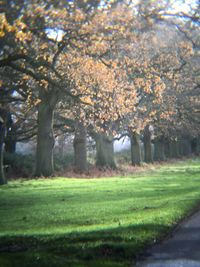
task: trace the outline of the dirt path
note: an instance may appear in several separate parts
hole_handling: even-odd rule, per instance
[[[171,237],[164,241],[160,244],[156,245],[147,251],[148,258],[147,256],[143,261],[139,261],[136,265],[136,267],[200,267],[200,211],[198,211],[188,219],[181,224]]]

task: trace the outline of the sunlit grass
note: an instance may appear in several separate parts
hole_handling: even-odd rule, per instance
[[[129,266],[135,255],[145,246],[159,239],[191,209],[200,201],[200,159],[195,159],[163,165],[153,170],[124,177],[88,179],[73,179],[61,178],[20,181],[12,181],[8,185],[0,187],[0,248],[18,251],[14,253],[0,252],[0,266],[82,266],[113,266],[120,267]]]

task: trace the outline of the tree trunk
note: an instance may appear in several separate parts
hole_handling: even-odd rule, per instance
[[[77,123],[75,131],[75,135],[73,143],[74,149],[74,161],[75,171],[78,172],[85,172],[88,170],[87,161],[87,134],[86,129],[82,123]]]
[[[170,158],[170,152],[169,145],[169,141],[166,137],[164,144],[164,149],[166,158]]]
[[[16,132],[14,128],[12,128],[8,130],[7,133],[5,141],[5,151],[9,153],[11,153],[11,154],[16,152]]]
[[[194,153],[196,155],[200,155],[200,136],[198,136],[192,140],[191,143],[191,147],[192,153]]]
[[[43,101],[39,104],[38,113],[38,128],[37,139],[36,160],[36,165],[35,176],[39,177],[40,176],[46,176],[44,177],[52,176],[54,172],[53,156],[54,140],[53,129],[53,125],[54,105],[53,107],[47,102]]]
[[[169,144],[169,157],[172,158],[176,158],[180,157],[179,150],[178,142],[176,141],[170,141]]]
[[[5,127],[3,122],[0,122],[0,185],[6,184],[7,183],[4,172],[3,159],[3,148],[4,144],[5,132]]]
[[[164,161],[166,159],[165,152],[165,146],[164,139],[162,138],[158,138],[160,139],[156,139],[154,143],[154,160],[157,161]]]
[[[179,155],[182,156],[187,156],[191,154],[192,152],[191,139],[189,138],[182,138],[179,142]]]
[[[152,135],[150,131],[149,126],[146,126],[144,132],[144,161],[147,163],[153,163],[153,150],[151,140],[151,135]]]
[[[132,164],[133,166],[137,165],[141,165],[141,156],[140,139],[140,135],[138,133],[134,132],[135,133],[131,133],[131,139],[130,137],[131,145],[131,158]]]
[[[200,155],[200,136],[199,136],[195,139],[197,139],[196,144],[196,148],[195,153],[196,155]]]
[[[58,136],[58,153],[60,157],[63,157],[64,156],[65,142],[65,137],[63,133],[62,135]]]
[[[6,129],[5,146],[5,151],[9,153],[11,153],[11,154],[16,152],[16,144],[17,140],[16,133],[16,129],[12,119],[11,113],[8,110],[7,112],[7,118]]]
[[[95,134],[96,148],[96,166],[100,167],[101,168],[107,167],[115,169],[116,168],[116,164],[114,158],[113,138],[112,136],[108,136],[105,134],[101,133]]]

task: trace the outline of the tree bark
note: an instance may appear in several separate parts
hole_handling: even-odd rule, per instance
[[[7,183],[4,171],[3,160],[3,148],[4,144],[5,132],[5,126],[3,122],[0,122],[0,185],[6,184]]]
[[[131,145],[131,161],[133,166],[137,165],[141,165],[141,156],[140,139],[140,135],[138,133],[134,132],[135,133],[131,133],[131,139],[130,137]]]
[[[196,155],[200,155],[200,136],[199,136],[196,138],[197,140],[195,152]]]
[[[165,147],[164,138],[161,137],[161,138],[156,139],[154,143],[154,160],[157,161],[164,161],[166,159],[165,152]]]
[[[62,135],[58,136],[58,153],[60,157],[63,157],[64,155],[65,141],[65,137],[63,133]]]
[[[54,105],[50,105],[49,102],[45,102],[44,100],[39,104],[38,111],[38,127],[37,140],[36,159],[36,163],[35,176],[39,177],[40,176],[46,176],[44,177],[52,176],[54,172],[53,153],[54,144],[53,125]]]
[[[192,140],[191,143],[191,147],[192,153],[194,153],[196,155],[200,155],[200,136],[198,136]]]
[[[5,146],[5,151],[9,153],[11,153],[11,154],[16,152],[16,141],[17,143],[16,131],[15,127],[13,123],[12,117],[10,112],[7,112],[7,118],[6,129]]]
[[[191,139],[189,138],[181,138],[181,140],[179,142],[179,155],[182,156],[187,156],[191,154],[192,152]]]
[[[114,152],[113,141],[113,137],[111,136],[107,136],[106,134],[100,133],[96,133],[94,139],[95,137],[96,145],[96,166],[102,168],[107,167],[115,169],[116,168],[116,164],[114,158]]]
[[[174,140],[175,141],[170,141],[169,144],[169,157],[172,158],[176,158],[180,157],[179,150],[178,142]]]
[[[5,151],[12,154],[16,152],[16,134],[15,129],[11,128],[11,129],[7,131],[7,133],[5,143]]]
[[[85,172],[88,170],[87,159],[87,133],[86,129],[82,123],[77,123],[75,131],[74,142],[73,140],[74,152],[74,163],[75,171],[78,172]]]
[[[153,150],[151,141],[152,135],[150,131],[148,124],[145,128],[144,133],[144,161],[147,163],[153,163]]]

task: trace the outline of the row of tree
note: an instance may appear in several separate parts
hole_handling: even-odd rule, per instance
[[[152,148],[151,141],[154,140],[155,158],[164,160],[164,143],[170,143],[166,147],[171,145],[175,149],[179,140],[185,144],[186,140],[193,140],[193,144],[199,144],[199,87],[199,14],[200,4],[196,1],[181,10],[174,9],[175,1],[166,0],[160,1],[127,1],[123,0],[105,1],[76,0],[72,1],[19,1],[7,1],[1,10],[0,18],[1,24],[0,29],[1,49],[0,60],[0,72],[1,120],[0,125],[1,183],[5,183],[3,172],[3,143],[7,142],[7,150],[14,150],[15,141],[22,141],[36,136],[37,143],[35,176],[49,176],[54,174],[53,161],[54,136],[60,133],[69,131],[74,133],[75,166],[77,170],[83,171],[87,170],[86,149],[86,140],[87,134],[93,137],[96,143],[97,157],[97,166],[115,166],[113,155],[113,141],[116,135],[129,135],[132,145],[132,164],[140,164],[141,160],[139,142],[141,135],[144,141],[145,152],[145,161],[152,162]],[[199,145],[194,145],[197,152]]]

